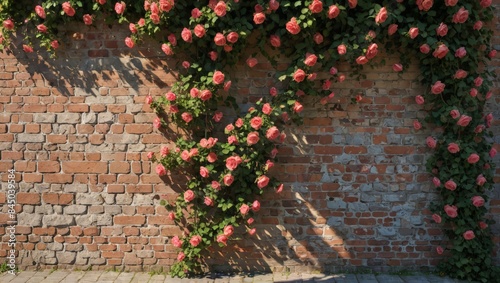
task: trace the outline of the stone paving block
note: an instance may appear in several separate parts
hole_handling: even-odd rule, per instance
[[[404,282],[401,278],[401,277],[393,275],[381,274],[382,275],[377,275],[376,277],[378,281],[378,282],[385,283],[404,283]]]
[[[16,278],[16,275],[14,275],[7,273],[2,273],[4,274],[0,274],[0,282],[5,283],[3,282],[8,283],[12,280]]]
[[[244,278],[243,276],[235,275],[237,276],[233,276],[229,278],[229,282],[232,283],[242,283]]]
[[[80,280],[84,277],[86,273],[82,271],[74,271],[71,273],[60,282],[61,283],[69,283],[80,282]],[[33,282],[36,283],[38,282]]]
[[[130,282],[131,283],[144,283],[148,282],[151,277],[151,275],[146,273],[135,273],[134,277],[133,278]]]
[[[6,282],[13,283],[24,283],[30,279],[31,274],[24,274],[24,272],[22,272],[18,274],[14,276],[13,275],[10,281],[6,281]],[[2,283],[4,282],[2,281],[1,281]]]
[[[115,280],[114,283],[127,283],[131,282],[135,275],[135,273],[125,272],[121,272]],[[147,282],[142,282],[145,283]]]
[[[336,283],[335,276],[336,275],[325,275],[322,277],[314,279],[314,282],[317,283]]]
[[[253,278],[253,282],[257,283],[270,283],[274,282],[273,279],[273,274],[261,274],[263,275],[258,274],[260,275],[255,275]]]
[[[100,276],[105,272],[103,271],[87,271],[83,277],[82,277],[78,283],[94,283],[99,282],[98,280]]]
[[[358,283],[358,281],[356,277],[356,275],[352,274],[339,274],[334,276],[335,280],[336,283]]]
[[[109,272],[103,272],[99,278],[98,277],[99,282],[109,281],[113,282],[120,274],[119,272],[107,271]]]
[[[44,280],[38,282],[43,283],[58,283],[62,281],[63,279],[69,275],[70,275],[71,271],[67,270],[56,270],[48,275]]]
[[[376,277],[375,274],[357,274],[356,277],[359,283],[377,283],[379,282]]]
[[[44,273],[33,271],[22,271],[24,272],[20,273],[16,276],[10,275],[11,276],[14,278],[16,277],[20,277],[23,279],[18,279],[19,281],[27,283],[27,282],[32,283],[38,283],[44,279],[48,274],[49,273]],[[15,280],[11,280],[10,282],[16,282]],[[4,282],[3,280],[0,280],[0,282]],[[5,281],[5,282],[9,282],[10,281]]]
[[[401,276],[402,280],[407,283],[429,283],[429,281],[425,275],[411,275],[409,276]]]

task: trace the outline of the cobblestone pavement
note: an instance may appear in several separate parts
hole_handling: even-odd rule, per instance
[[[58,270],[56,271],[47,270],[43,271],[23,271],[16,275],[12,275],[7,273],[0,274],[0,283],[7,283],[101,283],[276,283],[280,282],[287,283],[315,283],[319,282],[324,283],[465,283],[465,281],[425,274],[399,275],[377,274],[338,274],[334,275],[318,274],[266,274],[246,276],[229,276],[207,277],[191,279],[186,279],[172,278],[167,275],[152,275],[148,273],[138,272],[89,271],[78,271]]]

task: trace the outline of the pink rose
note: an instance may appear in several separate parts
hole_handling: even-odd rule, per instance
[[[182,251],[180,252],[179,253],[177,257],[178,262],[179,261],[183,261],[184,258],[185,260],[185,255]]]
[[[420,52],[424,54],[426,54],[430,52],[430,48],[428,44],[422,44],[420,47]]]
[[[160,10],[164,12],[168,12],[173,8],[174,4],[174,0],[160,0]]]
[[[213,206],[214,204],[213,200],[209,197],[204,197],[204,204],[208,206]]]
[[[171,44],[162,44],[161,48],[164,53],[169,56],[173,55],[174,53],[170,45]]]
[[[378,45],[374,43],[373,43],[368,46],[368,47],[365,55],[368,60],[372,59],[377,55],[378,51]]]
[[[479,227],[484,230],[485,229],[488,227],[488,224],[484,223],[486,222],[480,221],[479,223]]]
[[[8,20],[4,20],[3,23],[3,27],[8,30],[10,30],[14,29],[14,22],[10,19],[6,19]]]
[[[261,206],[259,201],[257,200],[255,200],[252,204],[251,209],[253,209],[251,210],[255,212],[259,211]]]
[[[177,44],[177,39],[175,35],[176,34],[170,33],[172,34],[169,34],[167,38],[169,42],[170,42],[172,46],[176,46]]]
[[[232,175],[228,174],[223,177],[223,181],[224,185],[229,186],[233,183],[234,179],[234,177]]]
[[[482,85],[483,81],[482,77],[478,77],[474,79],[474,83],[476,87],[478,87]]]
[[[195,235],[191,237],[190,241],[189,241],[191,245],[195,247],[199,245],[200,244],[202,240],[201,236],[197,235]]]
[[[297,22],[295,17],[292,17],[290,21],[286,23],[286,27],[287,31],[294,35],[298,34],[300,31],[301,30],[300,27]]]
[[[225,232],[223,232],[225,236],[230,237],[234,232],[234,227],[232,225],[229,225],[225,226],[223,230]]]
[[[360,65],[364,65],[364,64],[368,63],[369,59],[364,56],[360,56],[356,59],[356,63]]]
[[[301,104],[297,101],[295,101],[293,109],[296,113],[299,113],[303,111],[303,105]]]
[[[280,184],[276,189],[276,193],[281,193],[282,192],[284,188],[284,184]]]
[[[174,219],[175,221],[175,213],[171,212],[169,212],[168,217],[169,219],[173,221]],[[173,239],[172,240],[173,242]]]
[[[226,15],[227,7],[226,8],[226,3],[223,1],[219,1],[214,8],[214,10],[215,14],[219,17],[222,17]]]
[[[156,2],[152,2],[154,3],[149,4],[149,9],[150,9],[152,14],[154,14],[158,15],[160,11],[157,3]],[[145,8],[147,8],[146,6],[146,2],[145,4]]]
[[[455,55],[455,57],[460,58],[461,58],[465,57],[467,53],[465,47],[460,47],[460,48],[456,50]]]
[[[181,117],[184,122],[187,123],[191,122],[193,118],[192,116],[193,115],[187,112],[185,112],[181,114]]]
[[[180,240],[178,236],[174,236],[171,241],[173,246],[178,247],[176,248],[181,248],[182,246],[183,241]]]
[[[348,4],[351,9],[354,9],[357,5],[357,0],[348,0]]]
[[[333,19],[337,17],[340,13],[340,10],[337,5],[331,5],[328,10],[328,17],[329,19]]]
[[[441,184],[441,180],[440,182],[439,178],[435,177],[433,177],[432,181],[435,186],[435,187],[439,187]]]
[[[263,175],[262,175],[257,178],[257,185],[259,189],[261,189],[267,186],[269,182],[270,179],[267,176]]]
[[[497,51],[493,49],[494,50],[492,50],[488,53],[488,57],[491,59],[492,59],[496,56],[497,52]]]
[[[274,168],[274,164],[271,160],[267,160],[265,165],[264,167],[266,171],[270,170],[273,166]]]
[[[134,23],[130,23],[129,26],[129,30],[132,31],[130,32],[134,34],[138,32],[136,25]],[[86,25],[88,23],[86,22],[85,21],[85,16],[87,15],[84,15],[84,21]],[[90,24],[92,24],[92,21],[90,21]],[[89,19],[92,20],[92,18]]]
[[[206,31],[203,25],[199,24],[197,24],[194,29],[194,33],[198,38],[202,38],[204,35],[205,37]]]
[[[221,188],[221,187],[220,183],[216,181],[212,181],[211,183],[211,187],[215,190],[220,190]]]
[[[340,54],[338,55],[342,55],[346,54],[347,48],[344,44],[339,45],[337,48],[337,52]]]
[[[195,19],[199,18],[202,14],[202,12],[197,8],[193,8],[195,9],[192,9],[191,13],[191,17],[194,19]]]
[[[252,225],[254,222],[254,218],[250,218],[247,220],[247,224],[249,225]]]
[[[246,62],[249,67],[252,68],[256,65],[257,65],[258,61],[256,58],[251,57],[247,59]]]
[[[323,7],[323,5],[321,1],[319,0],[313,0],[313,2],[309,5],[309,9],[313,14],[316,13],[320,13],[322,11]]]
[[[448,180],[444,185],[446,189],[451,190],[449,191],[454,191],[457,187],[456,183],[452,180]]]
[[[261,12],[265,9],[261,6],[263,5],[257,4],[254,6],[254,10],[256,13]]]
[[[220,122],[221,121],[223,116],[223,112],[221,111],[217,111],[213,114],[215,115],[211,118],[216,122]]]
[[[314,66],[316,64],[318,57],[314,54],[308,54],[310,53],[306,54],[306,57],[304,61],[304,64],[308,66]]]
[[[184,198],[185,202],[189,202],[193,200],[194,200],[195,196],[195,193],[191,190],[187,190],[184,194]]]
[[[239,210],[241,211],[239,212],[243,215],[245,215],[250,211],[250,207],[246,204],[242,204]]]
[[[181,37],[184,41],[189,43],[192,42],[192,34],[191,30],[187,28],[183,28],[182,32],[181,33]]]
[[[445,57],[449,51],[448,47],[444,44],[440,44],[435,50],[433,53],[433,56],[436,58],[441,59]]]
[[[232,81],[227,81],[228,82],[225,82],[223,87],[224,91],[227,91],[225,92],[229,91],[230,87],[231,89]]]
[[[209,171],[206,167],[202,166],[200,168],[200,175],[204,178],[210,177],[209,176]]]
[[[476,184],[480,186],[483,186],[486,182],[487,181],[485,177],[481,174],[476,178]]]
[[[215,71],[213,75],[213,80],[214,84],[220,84],[224,82],[225,76],[221,71]]]
[[[175,101],[176,99],[176,94],[172,92],[168,92],[165,94],[165,98],[169,101]]]
[[[422,127],[421,123],[417,120],[414,120],[413,125],[414,129],[416,130],[420,130]]]
[[[227,240],[228,240],[227,236],[223,235],[218,235],[217,238],[217,242],[224,245],[225,246],[227,246]]]
[[[390,26],[389,24],[388,31],[388,35],[390,36],[396,33],[398,29],[398,25],[396,24],[391,24]]]
[[[270,156],[273,158],[275,158],[278,152],[278,149],[277,148],[273,148],[271,151]]]
[[[190,66],[191,65],[189,61],[183,61],[182,63],[182,67],[186,69],[188,69]]]
[[[126,37],[124,41],[125,41],[125,45],[130,48],[133,48],[135,45],[134,40],[133,42],[132,38],[128,37]]]
[[[454,119],[456,119],[460,117],[460,112],[457,110],[455,109],[450,111],[450,116]]]
[[[483,23],[482,21],[479,21],[475,22],[475,23],[473,27],[474,30],[479,30],[483,27]]]
[[[432,217],[435,222],[439,224],[439,222],[440,224],[442,220],[441,216],[437,214],[433,214]]]
[[[444,208],[444,210],[449,217],[452,218],[456,218],[458,215],[458,208],[456,206],[452,205],[445,205]]]
[[[425,102],[424,98],[420,95],[417,95],[415,98],[416,103],[420,105],[421,105]]]
[[[159,24],[160,22],[160,18],[158,14],[151,13],[150,16],[150,18],[154,24]]]
[[[262,118],[258,116],[257,117],[253,117],[250,121],[250,125],[253,129],[258,130],[262,125]]]
[[[426,11],[430,10],[430,9],[433,5],[433,0],[417,0],[416,3],[420,11],[421,10]]]
[[[469,93],[472,97],[476,97],[478,94],[478,90],[476,88],[472,88]]]
[[[242,119],[240,118],[238,118],[235,122],[235,126],[239,128],[243,126],[244,123]]]
[[[168,155],[169,153],[169,148],[165,146],[163,146],[160,151],[161,156],[164,157]]]
[[[214,41],[217,46],[222,46],[226,45],[226,40],[225,36],[221,33],[217,33],[214,38]],[[216,60],[211,59],[214,61]]]
[[[266,18],[265,14],[261,12],[257,13],[255,13],[253,17],[253,19],[254,23],[258,25],[264,23],[264,22]]]
[[[233,43],[233,44],[237,42],[239,38],[239,36],[237,32],[230,32],[227,36],[226,38],[228,42]]]
[[[465,71],[461,69],[460,69],[458,70],[457,70],[454,76],[454,79],[462,79],[466,77],[468,73]]]
[[[320,33],[315,33],[313,36],[313,40],[317,45],[318,43],[318,45],[322,43],[324,39],[322,34]]]
[[[38,16],[43,19],[45,19],[46,18],[46,14],[44,8],[42,6],[38,5],[35,7],[35,11]]]
[[[59,42],[56,40],[52,40],[50,44],[52,48],[57,49],[59,46]]]
[[[189,152],[189,154],[192,158],[192,156],[197,156],[199,153],[198,148],[191,148]]]
[[[492,113],[488,113],[490,114],[487,114],[485,118],[487,128],[488,126],[488,129],[491,125],[492,120],[493,122],[493,117]]]
[[[326,90],[330,89],[331,85],[331,81],[329,80],[325,80],[322,86],[323,91],[324,90]]]
[[[471,240],[475,238],[475,235],[473,231],[471,230],[469,230],[465,232],[464,231],[463,236],[465,240]]]
[[[445,23],[441,23],[436,29],[436,32],[439,36],[444,37],[448,32],[448,27]]]
[[[256,228],[253,228],[249,230],[248,233],[249,235],[253,236],[256,232]]]
[[[187,162],[189,162],[191,157],[189,153],[189,151],[185,150],[183,150],[181,154],[181,159]]]
[[[465,115],[461,115],[461,116],[457,122],[457,125],[464,127],[465,127],[469,124],[472,119],[470,116]]]
[[[46,33],[47,32],[47,28],[44,24],[41,24],[37,25],[37,30],[42,33]]]
[[[257,132],[250,132],[247,136],[247,145],[251,146],[252,145],[256,144],[260,139],[259,137],[259,133]]]
[[[471,153],[467,160],[467,161],[469,164],[473,164],[477,163],[480,159],[479,155],[475,153]]]
[[[281,43],[280,37],[277,35],[271,35],[270,38],[270,42],[272,46],[276,48],[280,47]]]
[[[384,7],[382,7],[379,11],[375,18],[375,22],[378,24],[382,23],[386,21],[388,17],[387,9]]]
[[[427,136],[426,143],[429,148],[435,148],[437,144],[437,142],[433,137],[429,136],[428,138]]]
[[[209,90],[205,90],[201,91],[200,95],[200,99],[203,101],[205,101],[209,100],[212,96],[212,92]]]
[[[458,144],[454,143],[450,143],[447,148],[450,153],[455,154],[453,153],[458,153],[460,150],[460,148]]]
[[[476,207],[482,207],[484,205],[485,201],[483,197],[479,196],[475,196],[471,198],[472,204]]]
[[[159,117],[156,117],[153,122],[153,127],[157,129],[159,129],[161,126],[161,121]]]
[[[262,108],[262,112],[267,115],[270,115],[271,114],[273,109],[272,108],[269,103],[265,103]]]
[[[393,70],[393,71],[397,72],[401,72],[403,69],[403,68],[402,64],[397,63],[395,64],[394,64],[392,68]]]
[[[415,39],[418,35],[419,33],[419,29],[417,27],[413,27],[411,28],[410,28],[408,33],[411,39]]]
[[[122,1],[116,3],[114,8],[116,13],[120,15],[124,13],[126,6],[126,4]]]
[[[65,14],[69,16],[74,16],[75,12],[75,9],[72,7],[70,2],[66,2],[62,3],[62,8]]]
[[[469,12],[463,7],[461,7],[453,16],[452,22],[456,24],[460,23],[465,23],[467,20],[469,16]]]
[[[431,87],[431,92],[436,95],[441,93],[443,92],[445,88],[445,84],[441,83],[441,81],[436,81]]]
[[[241,157],[237,156],[231,156],[226,159],[226,168],[227,168],[231,171],[235,170],[241,162],[242,162]]]
[[[274,97],[275,96],[277,95],[277,91],[276,87],[271,87],[269,91],[270,95]],[[305,72],[304,75],[305,77]]]
[[[217,161],[217,157],[216,153],[212,152],[210,152],[207,156],[207,161],[210,163],[215,163],[213,162]]]
[[[444,250],[441,246],[437,246],[436,248],[436,252],[441,255],[442,253],[443,255]]]
[[[489,152],[489,155],[492,159],[493,158],[496,156],[497,152],[497,151],[496,149],[492,147]]]
[[[273,140],[277,138],[280,134],[280,133],[279,129],[275,126],[273,126],[266,131],[266,136],[269,140]]]
[[[302,82],[305,78],[306,74],[305,73],[302,69],[297,69],[293,75],[293,80],[297,82]]]
[[[159,176],[163,176],[167,174],[167,172],[165,168],[162,164],[158,164],[156,167],[156,172]]]
[[[491,6],[492,2],[491,0],[482,0],[480,1],[480,5],[482,8],[486,8],[490,6]]]
[[[445,5],[447,6],[451,6],[449,7],[454,6],[457,4],[458,0],[445,0]]]

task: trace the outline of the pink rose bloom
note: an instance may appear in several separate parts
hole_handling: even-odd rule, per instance
[[[452,22],[456,24],[460,23],[465,23],[467,20],[469,16],[469,12],[463,7],[461,7],[453,16]]]
[[[287,31],[294,35],[298,34],[300,31],[301,30],[300,27],[297,22],[295,17],[292,17],[290,21],[286,23],[286,27]]]
[[[440,178],[434,177],[433,177],[432,181],[435,186],[435,187],[439,187],[441,184],[440,180],[438,179]]]
[[[213,75],[213,80],[214,84],[220,84],[224,82],[225,76],[221,71],[215,71]]]
[[[338,72],[337,68],[333,67],[331,67],[329,71],[330,74],[333,75],[337,74]]]
[[[471,198],[472,204],[476,207],[482,207],[484,205],[485,201],[483,197],[479,196],[475,196]]]
[[[253,236],[256,232],[256,228],[253,228],[249,230],[248,233],[249,235]]]
[[[323,5],[321,1],[319,0],[313,0],[313,2],[309,5],[309,9],[313,14],[316,13],[320,13],[322,11],[323,7]]]
[[[308,54],[310,53],[306,54],[306,57],[304,61],[304,64],[308,66],[314,66],[316,64],[318,57],[314,54]]]
[[[474,83],[476,87],[478,87],[482,85],[483,81],[482,77],[478,77],[474,79]]]
[[[249,67],[252,68],[256,65],[257,65],[258,61],[256,58],[251,57],[247,59],[246,62]]]
[[[489,152],[489,156],[492,158],[496,156],[497,152],[497,151],[496,149],[492,147]]]
[[[37,24],[37,29],[39,32],[46,33],[47,31],[47,27],[43,24],[39,24],[38,26]]]
[[[485,96],[486,101],[487,100],[491,98],[493,94],[493,92],[492,91],[488,91]]]
[[[126,6],[126,4],[122,1],[116,3],[114,8],[116,13],[120,15],[124,13]]]
[[[266,131],[266,136],[269,140],[273,140],[279,137],[280,133],[277,127],[275,126],[274,126],[270,128]]]
[[[234,130],[234,125],[232,124],[228,124],[225,128],[225,132],[226,134]]]
[[[460,47],[460,48],[456,50],[455,55],[455,57],[460,58],[461,58],[465,57],[467,53],[465,47]]]
[[[125,45],[130,48],[133,48],[135,45],[134,40],[133,42],[132,38],[128,37],[126,37],[124,41],[125,41]]]
[[[181,38],[186,42],[191,43],[192,41],[192,33],[190,29],[184,28],[183,29],[181,33]]]
[[[227,7],[226,8],[226,3],[223,1],[219,1],[214,8],[214,10],[215,14],[219,17],[222,17],[226,15]]]
[[[492,2],[491,0],[482,0],[480,1],[480,5],[482,8],[486,8],[490,6],[491,6]]]
[[[460,112],[457,110],[455,109],[450,111],[450,116],[454,119],[456,119],[460,117]]]
[[[390,36],[396,33],[398,29],[398,25],[396,24],[391,24],[390,26],[389,24],[388,31],[388,35]]]
[[[172,34],[169,34],[167,38],[169,42],[170,42],[172,46],[176,46],[177,44],[177,39],[175,35],[176,34],[170,33]]]
[[[270,156],[273,158],[275,158],[278,152],[278,149],[277,148],[273,148],[273,150],[271,150]]]
[[[420,95],[417,95],[415,98],[416,103],[420,105],[421,105],[425,102],[424,98]]]
[[[271,87],[269,91],[270,95],[273,96],[273,97],[277,95],[277,89],[275,87]],[[305,72],[304,75],[305,77]]]
[[[464,127],[465,127],[469,124],[472,119],[470,116],[465,115],[461,115],[461,116],[457,122],[457,125]]]
[[[183,241],[180,240],[178,236],[174,236],[171,241],[173,246],[178,247],[176,248],[181,248],[182,246]]]
[[[188,61],[183,61],[182,63],[182,67],[186,69],[188,69],[190,66],[190,62]]]
[[[35,7],[35,11],[38,16],[43,19],[45,19],[46,18],[46,14],[44,8],[42,6],[38,5]]]
[[[259,137],[259,133],[257,132],[250,132],[247,136],[247,145],[251,146],[252,145],[256,144],[260,139]]]
[[[227,168],[231,171],[235,170],[241,162],[242,162],[241,157],[237,156],[231,156],[226,159],[226,168]]]
[[[449,191],[454,191],[457,187],[456,183],[452,180],[448,180],[444,185],[446,189],[451,190]]]
[[[481,133],[485,128],[485,126],[483,125],[480,125],[476,126],[476,127],[474,131],[476,134]]]
[[[62,3],[62,8],[65,14],[69,16],[74,16],[75,12],[75,9],[72,7],[70,2],[66,2]]]
[[[464,231],[463,236],[465,240],[471,240],[475,238],[475,235],[473,231],[471,230],[469,230],[465,232]]]
[[[154,14],[158,15],[160,11],[157,3],[155,2],[154,2],[149,5],[150,7],[151,13]]]
[[[428,44],[422,44],[420,47],[420,52],[424,54],[426,54],[430,52],[430,48]]]
[[[223,87],[224,91],[227,91],[225,92],[229,91],[230,87],[231,89],[232,81],[227,81],[228,82],[225,82]]]
[[[449,217],[452,218],[456,218],[458,215],[458,208],[456,206],[452,205],[445,205],[444,208],[444,210]]]
[[[129,26],[129,28],[130,32],[134,34],[138,32],[136,25],[134,23],[130,23]],[[86,25],[88,23],[86,22],[85,21],[85,16],[87,15],[84,15],[84,21]],[[91,20],[90,23],[91,24],[92,24]],[[89,19],[92,20],[92,18]]]
[[[243,121],[241,118],[238,118],[235,122],[235,126],[239,128],[242,127],[244,122]]]
[[[162,44],[161,48],[164,53],[169,56],[173,55],[174,53],[170,45],[168,44]]]
[[[360,65],[364,65],[364,64],[368,63],[369,59],[364,56],[360,56],[356,59],[356,63]]]
[[[487,181],[485,177],[481,174],[476,178],[476,184],[480,186],[483,186],[486,182]]]
[[[428,147],[433,148],[435,148],[437,144],[436,140],[432,137],[429,136],[428,138],[427,136],[426,143],[428,146]]]
[[[181,114],[181,117],[184,122],[187,123],[191,122],[193,118],[191,114],[187,112],[185,112]]]
[[[261,6],[263,5],[257,4],[254,6],[254,9],[256,13],[261,12],[265,9]]]
[[[393,71],[397,72],[401,72],[403,69],[403,68],[402,64],[397,63],[392,66]]]
[[[202,38],[204,35],[205,37],[206,31],[203,25],[199,24],[197,24],[194,29],[194,33],[198,38]]]
[[[161,126],[161,121],[159,117],[156,117],[153,122],[153,127],[157,129],[159,129]]]
[[[280,37],[277,35],[271,35],[270,38],[270,42],[272,46],[276,48],[280,47],[281,43]]]
[[[422,127],[421,123],[417,120],[414,120],[413,125],[414,129],[416,130],[420,130]]]
[[[280,184],[276,189],[276,193],[281,193],[283,191],[284,185],[285,184]]]
[[[192,9],[191,13],[191,17],[194,19],[195,19],[199,18],[202,14],[202,12],[197,8],[193,8],[195,9]]]
[[[461,69],[460,69],[458,70],[457,70],[454,76],[455,79],[462,79],[466,77],[468,73],[465,71]]]
[[[259,211],[261,206],[259,201],[257,200],[255,200],[252,204],[251,209],[253,209],[251,210],[255,212]]]
[[[221,188],[221,187],[220,183],[216,181],[212,181],[211,183],[211,187],[215,190],[220,190]]]
[[[368,60],[372,59],[377,55],[378,51],[378,45],[374,43],[373,43],[368,46],[368,47],[365,55]]]
[[[234,177],[232,175],[228,174],[223,177],[223,181],[224,185],[229,186],[233,183],[234,179]]]
[[[204,197],[204,204],[207,206],[213,206],[214,204],[213,200],[209,197]]]
[[[216,153],[212,152],[210,152],[207,156],[207,161],[210,163],[215,163],[213,162],[217,161],[217,157]]]
[[[343,55],[346,54],[347,48],[344,44],[339,45],[337,48],[337,52],[338,50],[339,55]]]
[[[159,1],[160,5],[160,10],[164,12],[168,12],[173,8],[174,4],[174,0],[161,0]]]
[[[432,217],[435,222],[439,224],[439,222],[440,224],[442,220],[441,216],[437,214],[433,214]]]
[[[272,108],[269,103],[265,103],[262,108],[262,112],[267,115],[270,115],[271,114],[273,109]]]
[[[264,23],[264,22],[266,18],[265,14],[261,12],[257,13],[255,13],[253,17],[253,19],[254,23],[258,25]]]
[[[451,7],[451,6],[455,6],[457,4],[458,0],[445,0],[445,5]]]
[[[263,175],[262,175],[257,178],[257,185],[259,189],[261,189],[267,186],[269,182],[270,179],[267,176]]]
[[[442,253],[443,255],[444,250],[441,246],[437,246],[436,248],[436,252],[441,255]]]
[[[51,41],[51,44],[50,44],[52,48],[57,49],[59,46],[59,42],[56,40]]]
[[[225,36],[221,33],[217,33],[214,38],[214,41],[217,46],[222,46],[226,45],[226,40]],[[214,59],[211,60],[215,61]]]
[[[460,148],[458,144],[454,143],[450,143],[448,146],[448,150],[449,152],[455,154],[453,153],[458,153],[460,150]]]
[[[337,17],[340,13],[340,10],[337,5],[331,5],[328,10],[328,17],[329,19],[333,19]]]
[[[10,19],[6,19],[8,20],[4,20],[3,23],[3,27],[8,30],[10,30],[14,29],[14,22]]]
[[[217,242],[223,244],[225,246],[227,246],[227,240],[228,240],[227,236],[223,235],[218,235],[217,238]]]
[[[483,27],[483,23],[482,21],[479,21],[475,22],[475,23],[473,27],[474,30],[479,30]]]
[[[164,157],[168,155],[169,153],[169,148],[165,146],[163,146],[160,151],[161,156]]]
[[[253,117],[250,121],[250,125],[253,129],[258,130],[262,125],[262,118],[258,116],[257,117]]]
[[[436,29],[436,32],[439,36],[444,37],[448,32],[448,27],[445,23],[441,23]]]
[[[496,50],[491,50],[488,55],[489,58],[492,59],[496,56],[497,52]]]
[[[449,51],[448,47],[444,44],[440,44],[435,50],[433,53],[433,56],[436,58],[441,59],[445,57]]]
[[[436,81],[431,87],[431,92],[436,95],[441,93],[443,92],[445,88],[445,84],[441,83],[441,81]]]
[[[239,210],[241,211],[239,212],[243,215],[245,215],[250,211],[250,207],[246,204],[242,204]]]
[[[480,221],[479,223],[479,227],[484,230],[485,229],[488,227],[488,224],[484,223],[486,222]]]
[[[303,105],[301,104],[297,101],[295,101],[293,109],[296,113],[299,113],[303,111]]]
[[[195,235],[191,237],[190,241],[189,241],[191,245],[195,247],[199,245],[200,244],[202,240],[201,236],[197,235]]]
[[[168,218],[171,220],[175,220],[175,216],[176,217],[174,213],[172,212],[171,211],[168,215]]]
[[[189,153],[189,151],[185,150],[183,150],[181,154],[181,159],[182,159],[187,162],[189,162],[191,157]]]
[[[473,164],[477,163],[480,159],[479,155],[475,153],[472,153],[468,158],[467,160],[469,164]]]
[[[156,14],[152,13],[151,15],[150,13],[150,18],[154,24],[159,24],[160,22],[160,18],[158,14]]]
[[[212,92],[209,90],[205,90],[201,91],[201,92],[199,96],[202,101],[206,101],[210,99],[212,96]]]
[[[302,69],[297,69],[293,75],[293,80],[297,82],[302,82],[305,78],[306,74],[305,73]]]
[[[418,35],[419,33],[419,29],[417,27],[413,27],[411,28],[410,28],[408,33],[411,39],[415,39]]]
[[[254,218],[250,218],[247,220],[247,224],[249,225],[252,225],[254,222]]]
[[[272,169],[270,168],[274,167],[274,164],[271,160],[267,160],[265,165],[264,167],[266,171]]]
[[[189,202],[193,200],[194,200],[195,196],[195,193],[191,190],[186,190],[188,191],[184,192],[184,198],[185,202]]]
[[[417,0],[416,3],[420,11],[421,10],[426,11],[430,10],[430,9],[433,5],[433,0]]]
[[[382,23],[386,21],[388,17],[387,9],[384,7],[382,7],[379,11],[375,18],[375,22],[378,24]]]
[[[169,92],[165,94],[165,96],[168,101],[172,101],[176,100],[176,96],[175,93],[171,92]]]
[[[354,9],[357,5],[357,0],[348,0],[348,4],[351,9]]]
[[[472,97],[476,97],[478,94],[478,90],[476,88],[472,88],[469,93]]]
[[[206,167],[202,166],[200,168],[200,175],[204,178],[210,177],[209,176],[209,171]]]
[[[239,36],[237,32],[230,32],[227,36],[227,38],[226,36],[228,42],[233,43],[233,44],[237,42],[239,38]]]
[[[318,43],[318,45],[322,43],[324,39],[322,34],[320,33],[315,33],[313,36],[313,40],[317,45]]]
[[[163,176],[167,174],[167,172],[165,168],[162,164],[158,164],[156,167],[156,172],[159,176]]]
[[[270,0],[269,3],[269,9],[273,11],[276,11],[279,7],[280,3],[276,0]]]
[[[234,227],[232,225],[229,225],[225,226],[223,230],[225,232],[223,232],[226,237],[230,237],[234,232]]]
[[[331,86],[331,81],[329,80],[325,80],[322,86],[323,91],[324,90],[328,90]]]
[[[183,261],[184,258],[185,260],[185,254],[183,252],[179,252],[178,256],[177,257],[178,262],[179,261]]]
[[[190,157],[195,156],[197,156],[199,153],[198,148],[191,148],[189,152]]]
[[[486,126],[489,128],[491,125],[492,120],[493,122],[493,117],[492,113],[488,113],[490,114],[487,114],[485,118],[486,122]]]

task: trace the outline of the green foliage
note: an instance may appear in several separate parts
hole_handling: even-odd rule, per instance
[[[498,273],[491,263],[492,240],[489,227],[492,222],[483,218],[486,212],[481,199],[487,201],[486,191],[493,187],[492,145],[486,140],[492,136],[487,132],[492,116],[484,114],[484,104],[489,97],[493,73],[482,68],[489,62],[491,30],[481,25],[493,19],[493,10],[486,1],[464,0],[455,5],[452,1],[335,1],[331,0],[267,1],[209,1],[208,7],[204,1],[151,1],[147,11],[145,2],[128,0],[124,14],[115,13],[116,1],[68,1],[76,10],[74,16],[68,15],[62,7],[62,1],[3,1],[0,10],[0,18],[4,24],[2,31],[2,46],[8,47],[10,35],[15,30],[25,36],[24,46],[27,52],[36,44],[55,52],[59,43],[58,27],[70,22],[81,22],[84,16],[103,17],[109,22],[130,23],[131,35],[125,42],[132,47],[144,36],[155,36],[162,43],[159,47],[169,56],[181,53],[185,59],[178,83],[173,86],[170,93],[151,102],[151,106],[160,117],[154,121],[155,127],[167,127],[173,122],[188,133],[173,146],[151,157],[160,176],[172,170],[180,170],[189,177],[185,191],[172,203],[162,202],[172,213],[168,216],[186,230],[184,237],[171,239],[180,250],[177,263],[170,268],[173,275],[183,277],[200,271],[202,254],[216,243],[222,246],[231,238],[235,227],[244,226],[250,235],[254,233],[252,215],[259,210],[258,196],[265,190],[281,191],[283,184],[267,175],[276,154],[276,145],[284,140],[283,127],[288,124],[301,122],[302,98],[307,95],[319,96],[321,104],[326,104],[334,95],[331,84],[343,81],[346,77],[335,68],[341,62],[348,62],[352,68],[351,74],[361,79],[364,64],[374,66],[385,64],[384,58],[377,61],[378,47],[383,44],[389,53],[400,53],[400,62],[392,67],[397,72],[410,66],[410,59],[418,60],[421,70],[420,82],[428,89],[419,99],[429,111],[426,121],[443,129],[434,147],[430,138],[429,145],[436,150],[427,165],[442,199],[431,205],[434,219],[444,223],[443,228],[450,242],[446,249],[450,252],[441,265],[441,271],[458,278],[488,282],[497,278]],[[216,133],[223,113],[218,110],[221,105],[236,106],[230,79],[230,67],[236,64],[252,33],[257,33],[256,45],[267,59],[278,68],[277,78],[285,87],[281,90],[271,89],[271,94],[257,103],[221,133]],[[47,14],[44,19],[33,11],[39,3]],[[279,54],[289,59],[289,66],[278,65]],[[456,207],[458,213],[454,216],[445,206]],[[315,77],[318,72],[329,75],[320,81]],[[47,32],[36,31],[40,24],[46,25]],[[250,67],[256,63],[254,58],[247,58]],[[446,23],[447,33],[437,29]],[[458,146],[460,151],[450,150],[450,144]],[[15,27],[11,30],[8,20],[13,20]]]

